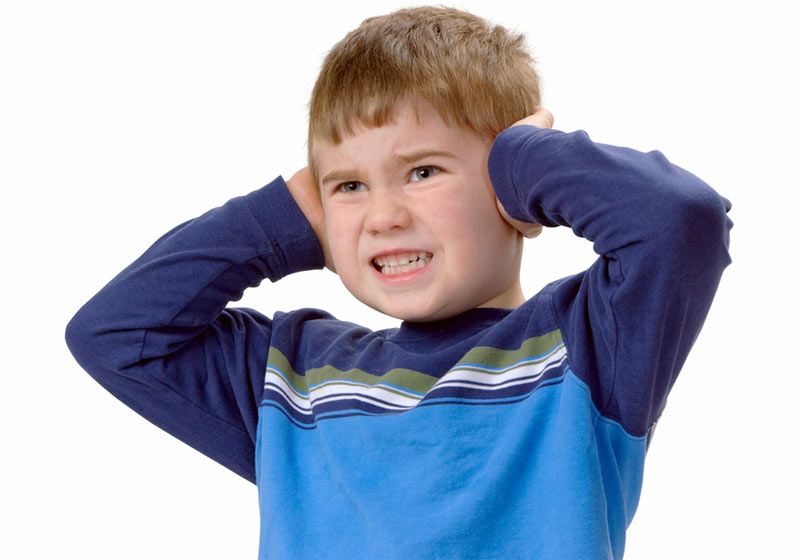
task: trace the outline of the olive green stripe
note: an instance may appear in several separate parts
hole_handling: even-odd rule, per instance
[[[490,366],[494,368],[505,368],[524,359],[549,353],[563,342],[562,334],[558,329],[546,334],[526,339],[518,350],[508,350],[487,346],[479,346],[472,349],[460,360],[458,364],[478,364]]]
[[[330,365],[307,370],[305,376],[297,374],[284,354],[271,345],[268,356],[268,364],[282,370],[291,386],[295,391],[307,393],[309,384],[316,385],[331,380],[348,380],[372,386],[382,382],[407,388],[411,391],[424,394],[438,381],[437,377],[421,372],[405,368],[395,368],[383,375],[377,375],[355,368],[343,371]],[[518,350],[508,350],[487,346],[479,346],[470,350],[450,369],[480,369],[465,364],[478,364],[493,368],[504,368],[529,357],[548,353],[563,342],[561,332],[557,329],[549,333],[526,339]]]
[[[437,380],[434,376],[404,368],[396,368],[381,376],[375,375],[356,368],[345,371],[340,370],[330,365],[307,370],[305,376],[300,375],[295,372],[286,358],[277,348],[271,347],[269,353],[269,364],[278,368],[284,373],[291,387],[296,391],[307,393],[309,384],[314,385],[331,380],[348,380],[372,386],[378,383],[387,383],[405,387],[412,391],[419,392],[425,392],[433,386]]]

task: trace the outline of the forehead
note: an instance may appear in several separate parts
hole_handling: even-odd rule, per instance
[[[447,157],[444,152],[455,158],[466,157],[470,152],[471,144],[481,141],[476,134],[459,126],[448,125],[430,104],[421,100],[416,107],[407,102],[399,103],[392,114],[392,119],[382,127],[369,127],[359,122],[354,124],[354,134],[345,136],[340,144],[335,145],[320,141],[314,141],[314,153],[321,177],[338,170],[362,171],[370,167],[400,166],[411,162],[415,156],[430,152],[438,152],[440,157]]]

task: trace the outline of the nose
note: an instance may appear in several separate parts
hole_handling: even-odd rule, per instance
[[[391,192],[391,189],[382,189],[378,188],[370,192],[371,198],[365,219],[365,228],[368,233],[379,233],[389,231],[394,228],[406,228],[409,224],[411,220],[411,215],[406,205],[399,197],[396,193]]]

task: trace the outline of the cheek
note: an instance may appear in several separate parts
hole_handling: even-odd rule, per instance
[[[335,260],[342,261],[342,257],[352,256],[356,256],[356,249],[357,235],[356,224],[352,214],[346,211],[326,209],[324,214],[325,220],[325,228],[327,243],[332,256]]]
[[[469,263],[479,269],[487,269],[496,268],[498,258],[504,255],[513,242],[516,235],[513,229],[500,215],[496,205],[492,206],[485,198],[476,196],[466,200],[462,199],[456,202],[451,201],[443,204],[431,219],[439,225],[439,232],[447,244],[447,251],[450,257]]]
[[[478,193],[472,193],[466,197],[461,193],[455,193],[450,196],[441,198],[428,218],[434,223],[448,224],[445,230],[451,232],[449,237],[473,240],[488,237],[495,238],[499,231],[503,231],[505,222],[499,212],[494,201]]]

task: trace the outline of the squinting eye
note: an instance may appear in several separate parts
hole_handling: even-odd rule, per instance
[[[419,170],[436,170],[436,173],[428,174],[421,177],[424,179],[436,174],[440,170],[438,167],[431,165],[427,165],[429,166],[423,166],[417,167],[412,170],[412,177],[414,173],[415,172]]]
[[[337,185],[336,190],[336,191],[340,192],[349,193],[355,192],[354,190],[350,190],[345,187],[347,187],[353,185],[359,185],[363,184],[359,182],[354,182],[350,181],[352,182],[347,182]]]

